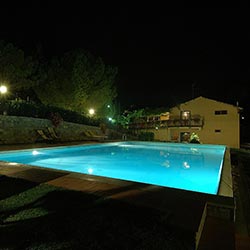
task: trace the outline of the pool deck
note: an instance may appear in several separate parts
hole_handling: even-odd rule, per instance
[[[236,235],[232,212],[234,208],[233,198],[225,196],[218,196],[163,187],[127,181],[76,173],[65,171],[33,167],[21,164],[13,165],[4,162],[0,162],[0,174],[10,177],[16,178],[20,178],[40,184],[45,183],[59,187],[97,195],[102,199],[117,199],[143,207],[147,207],[168,213],[174,225],[183,229],[193,232],[196,237],[197,247],[198,250],[209,249],[225,249],[229,250],[234,249],[247,249],[248,239],[240,235]],[[52,146],[71,145],[69,144],[36,144],[34,145],[12,145],[0,146],[0,151],[29,148],[35,148]],[[70,143],[75,145],[81,143]]]

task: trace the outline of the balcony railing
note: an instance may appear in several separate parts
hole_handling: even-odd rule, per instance
[[[184,119],[173,117],[168,120],[158,121],[160,120],[154,121],[136,122],[129,124],[129,129],[147,129],[154,128],[159,127],[157,128],[174,127],[203,127],[204,123],[204,119],[200,116],[193,116],[195,117],[191,117],[191,119]]]

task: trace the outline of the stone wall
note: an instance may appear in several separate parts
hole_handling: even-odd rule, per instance
[[[37,132],[38,129],[43,129],[46,133],[48,127],[53,127],[53,125],[50,120],[44,119],[33,118],[17,116],[10,116],[0,115],[0,144],[21,144],[41,142],[44,140],[41,137]],[[59,142],[67,142],[74,141],[89,140],[84,133],[84,130],[91,130],[98,134],[102,133],[99,127],[85,125],[72,123],[62,121],[57,128],[53,128],[59,137]]]

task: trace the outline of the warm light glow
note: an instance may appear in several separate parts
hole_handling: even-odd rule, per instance
[[[183,114],[186,118],[188,116],[188,112],[183,112]]]
[[[94,115],[95,111],[93,108],[90,108],[89,110],[89,114],[92,115]]]
[[[7,87],[3,85],[1,85],[0,88],[0,92],[1,94],[5,94],[7,91]]]
[[[18,165],[18,163],[13,162],[11,162],[7,164],[11,165]]]

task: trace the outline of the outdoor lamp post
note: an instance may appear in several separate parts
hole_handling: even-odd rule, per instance
[[[95,110],[92,108],[90,108],[89,111],[89,113],[91,116],[95,114]]]
[[[0,92],[2,96],[4,94],[7,93],[7,87],[5,85],[1,85],[0,88]]]
[[[3,97],[7,92],[7,87],[5,85],[1,85],[0,88],[0,105],[1,103],[1,102],[3,98]],[[3,111],[3,114],[6,114],[6,111]]]

